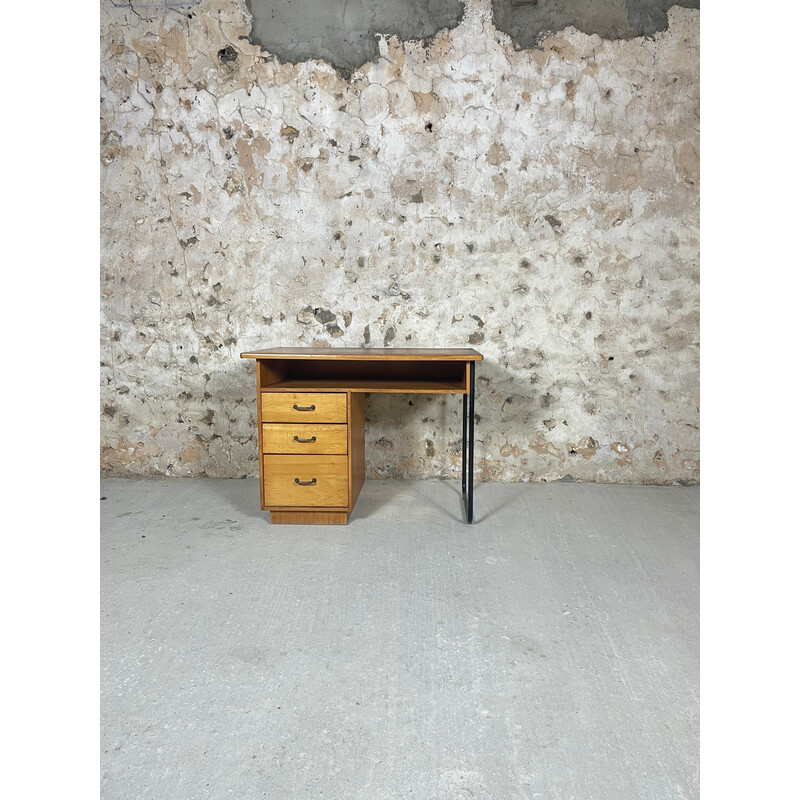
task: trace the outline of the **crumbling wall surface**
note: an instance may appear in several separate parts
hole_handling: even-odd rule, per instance
[[[286,64],[251,41],[251,17],[244,0],[208,0],[178,8],[119,7],[105,0],[102,9],[101,149],[102,467],[110,475],[243,476],[257,474],[254,364],[239,359],[240,351],[278,346],[477,347],[487,358],[478,368],[476,450],[477,480],[525,481],[570,479],[627,483],[695,482],[698,478],[699,11],[676,6],[668,10],[668,27],[648,37],[606,39],[567,26],[526,49],[493,26],[492,0],[467,0],[459,25],[420,42],[381,38],[378,57],[346,75],[321,59]],[[370,476],[457,477],[460,466],[460,398],[374,395],[368,399],[368,472]]]

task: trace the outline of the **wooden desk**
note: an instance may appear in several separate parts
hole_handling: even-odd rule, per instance
[[[365,480],[365,393],[462,394],[462,498],[467,523],[473,522],[473,488],[475,367],[484,357],[473,349],[318,348],[275,348],[241,353],[242,358],[256,359],[259,464],[262,510],[269,510],[272,524],[346,524]]]

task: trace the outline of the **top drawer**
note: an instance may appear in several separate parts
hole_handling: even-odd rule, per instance
[[[261,392],[261,400],[262,422],[306,422],[329,423],[347,423],[346,393],[329,393],[307,392],[303,393]]]

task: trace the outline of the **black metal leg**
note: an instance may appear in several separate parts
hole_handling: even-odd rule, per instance
[[[468,410],[468,396],[466,393],[462,395],[463,400],[462,407],[462,467],[461,471],[462,481],[462,496],[466,494],[467,480],[466,468],[467,466],[467,426],[468,422],[467,418]]]
[[[467,523],[471,524],[473,520],[473,474],[474,452],[474,411],[475,389],[475,362],[471,362],[469,370],[470,374],[469,389],[469,394],[463,395],[462,414],[463,421],[462,434],[462,498],[465,508]]]
[[[469,406],[469,424],[468,428],[469,452],[468,479],[468,499],[467,520],[470,525],[473,521],[473,477],[474,455],[474,412],[475,390],[475,372],[476,362],[472,362],[470,366],[470,383]]]

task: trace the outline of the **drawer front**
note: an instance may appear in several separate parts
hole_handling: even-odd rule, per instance
[[[332,393],[304,392],[297,393],[261,392],[262,422],[347,423],[346,393]]]
[[[328,507],[348,507],[348,479],[346,455],[263,455],[264,498],[266,506],[287,507],[297,506]]]
[[[272,454],[347,454],[347,425],[341,424],[268,423],[262,425],[262,452]]]

